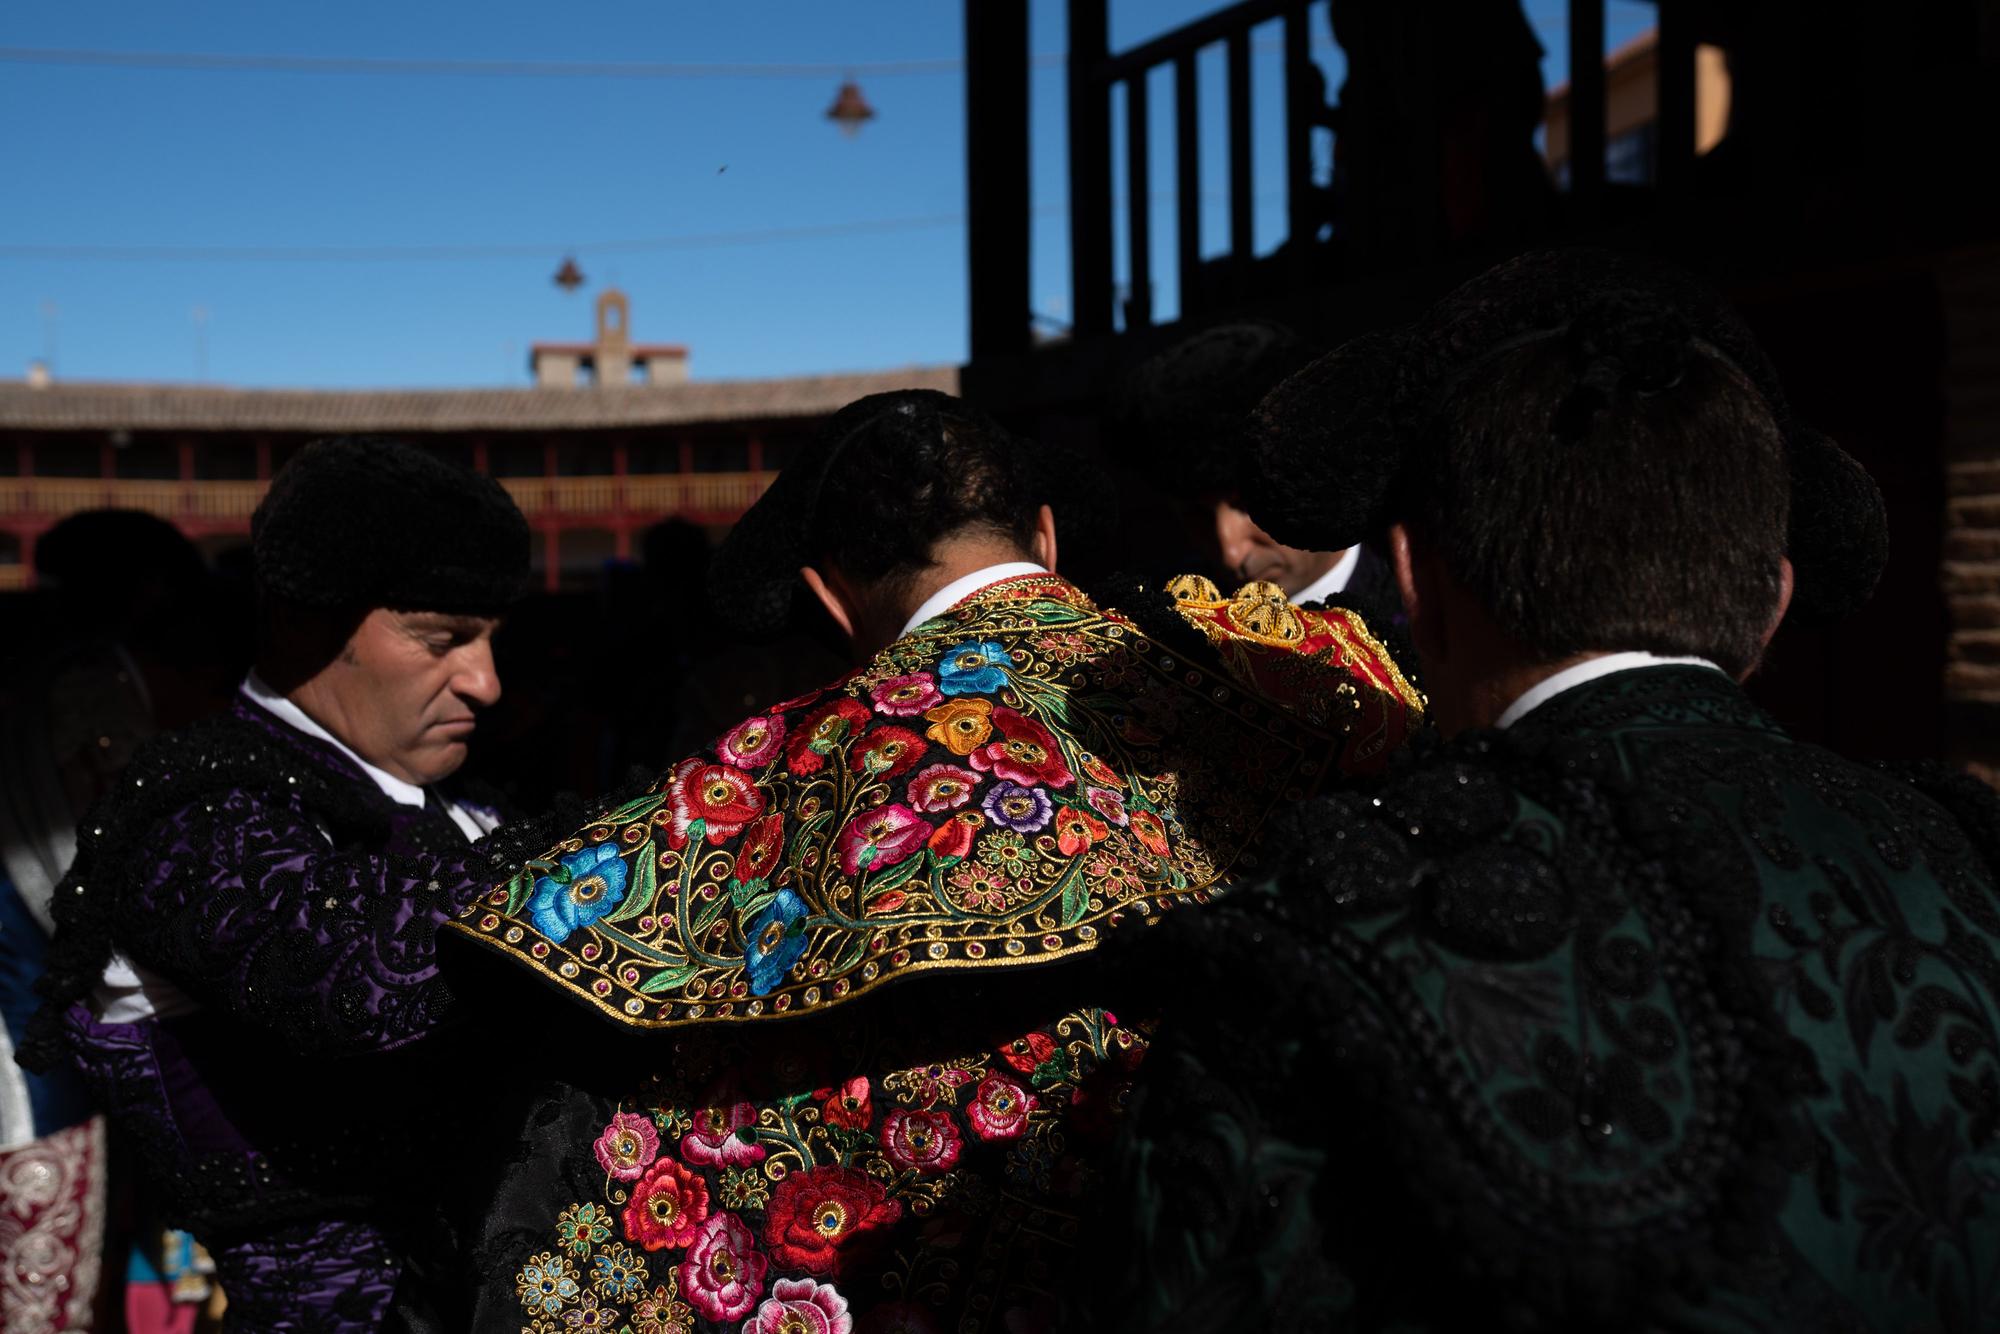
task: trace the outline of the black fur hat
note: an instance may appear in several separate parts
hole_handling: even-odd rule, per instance
[[[495,480],[453,465],[420,446],[392,438],[347,435],[309,443],[279,472],[251,521],[255,579],[262,590],[292,603],[317,608],[376,607],[496,615],[520,599],[529,584],[530,545],[528,525],[510,496]]]
[[[1233,494],[1244,470],[1245,430],[1251,413],[1265,394],[1311,359],[1303,344],[1287,327],[1270,320],[1252,319],[1210,324],[1128,369],[1113,391],[1106,432],[1113,454],[1128,465],[1143,466],[1169,491]]]
[[[1405,465],[1439,392],[1476,360],[1510,340],[1567,326],[1581,315],[1617,304],[1643,319],[1647,312],[1672,311],[1700,338],[1720,351],[1758,388],[1785,438],[1793,486],[1787,551],[1796,575],[1792,614],[1805,621],[1828,622],[1858,609],[1872,593],[1887,558],[1887,520],[1881,496],[1864,469],[1831,440],[1795,420],[1773,369],[1749,329],[1721,297],[1695,276],[1643,257],[1582,248],[1531,252],[1502,264],[1451,292],[1413,326],[1359,337],[1296,373],[1268,394],[1251,416],[1245,507],[1279,541],[1309,549],[1329,549],[1361,540],[1398,518],[1406,488],[1423,484]]]

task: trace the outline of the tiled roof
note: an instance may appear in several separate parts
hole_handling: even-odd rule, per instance
[[[903,388],[925,388],[957,393],[960,373],[956,366],[928,366],[885,371],[749,380],[698,381],[661,386],[439,390],[273,390],[78,382],[33,387],[22,381],[0,381],[0,429],[32,430],[243,431],[318,432],[391,431],[410,432],[604,429],[823,416],[867,394]]]

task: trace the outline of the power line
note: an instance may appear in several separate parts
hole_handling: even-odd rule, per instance
[[[307,261],[341,262],[422,261],[545,256],[564,253],[599,255],[721,247],[961,226],[966,220],[963,212],[922,216],[867,220],[758,230],[614,240],[580,244],[545,242],[541,243],[437,244],[364,246],[247,246],[0,243],[0,258],[225,262]]]
[[[944,58],[846,63],[820,62],[800,63],[569,61],[352,57],[0,47],[0,63],[221,72],[559,78],[687,79],[709,78],[738,79],[862,78],[948,74],[963,69],[962,59]],[[1062,64],[1061,53],[1043,53],[1030,58],[1035,65]]]

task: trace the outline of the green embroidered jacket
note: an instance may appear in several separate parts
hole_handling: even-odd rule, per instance
[[[1201,1004],[1168,1007],[1118,1153],[1108,1234],[1123,1258],[1092,1323],[1122,1329],[1439,1328],[1968,1331],[2000,1328],[2000,1125],[2000,804],[1982,785],[1939,769],[1891,773],[1794,742],[1719,672],[1665,666],[1618,673],[1558,695],[1505,732],[1469,733],[1395,774],[1373,796],[1330,796],[1291,812],[1272,840],[1289,846],[1264,884],[1134,942],[1126,961]]]

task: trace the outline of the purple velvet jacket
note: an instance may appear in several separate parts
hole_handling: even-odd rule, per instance
[[[382,794],[344,755],[241,698],[224,719],[158,739],[138,754],[118,789],[85,819],[76,863],[58,891],[58,928],[43,989],[48,999],[23,1060],[71,1062],[139,1152],[169,1222],[189,1229],[214,1252],[232,1331],[378,1329],[405,1277],[441,1260],[449,1240],[434,1234],[428,1189],[442,1136],[441,1093],[455,1068],[452,1045],[433,1037],[451,1003],[434,965],[434,931],[489,882],[507,836],[469,845],[440,805],[403,807]],[[173,983],[201,1006],[186,1016],[110,1024],[96,1018],[88,999],[113,948]]]

